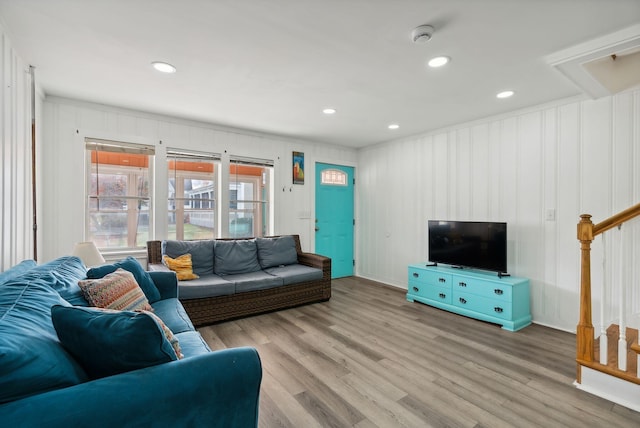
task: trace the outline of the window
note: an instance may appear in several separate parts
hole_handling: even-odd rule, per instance
[[[216,237],[216,212],[217,176],[219,169],[219,155],[212,155],[189,152],[181,152],[169,149],[167,153],[168,173],[168,211],[169,219],[168,238],[180,240],[209,239]]]
[[[334,169],[326,169],[321,172],[321,184],[326,185],[347,186],[347,174],[342,171]]]
[[[99,248],[137,248],[144,247],[149,237],[150,211],[150,164],[155,152],[152,146],[137,145],[105,140],[85,139],[87,162],[89,168],[87,188],[87,239],[94,241]]]
[[[271,235],[272,231],[272,208],[270,203],[272,199],[273,161],[247,158],[231,157],[229,183],[229,238]]]

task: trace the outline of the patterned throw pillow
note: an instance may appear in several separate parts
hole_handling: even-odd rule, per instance
[[[141,312],[153,318],[156,322],[162,329],[166,338],[172,346],[176,355],[178,359],[183,359],[184,355],[182,354],[178,339],[177,339],[173,333],[164,323],[158,316],[151,312],[142,310]]]
[[[190,280],[199,278],[199,276],[193,273],[192,263],[192,259],[191,254],[187,253],[180,256],[174,259],[166,255],[163,256],[163,260],[165,265],[171,270],[176,272],[177,278],[179,280]]]
[[[110,309],[131,311],[142,310],[153,311],[145,295],[131,272],[119,268],[114,272],[109,274],[99,279],[92,279],[82,280],[78,282],[84,296],[90,305],[97,307]]]

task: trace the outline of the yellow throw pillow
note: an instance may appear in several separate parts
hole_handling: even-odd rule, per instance
[[[199,278],[199,276],[193,273],[192,266],[192,261],[191,254],[187,253],[174,259],[166,255],[163,256],[163,260],[165,265],[170,269],[176,272],[178,280],[190,280]]]

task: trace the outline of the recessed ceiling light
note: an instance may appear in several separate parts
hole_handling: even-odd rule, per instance
[[[508,98],[514,95],[515,92],[511,90],[506,90],[508,91],[503,91],[497,94],[496,97],[500,99]]]
[[[155,61],[157,62],[152,62],[152,66],[158,71],[165,73],[175,73],[176,69],[173,65],[163,62]]]
[[[325,108],[324,110],[323,108],[323,113],[327,115],[331,115],[336,113],[336,109],[332,108]]]
[[[428,65],[433,68],[435,68],[443,66],[447,64],[450,60],[451,59],[445,56],[439,56],[433,58],[428,61]]]
[[[400,128],[398,124],[390,124],[389,126],[388,124],[388,129],[393,130]]]

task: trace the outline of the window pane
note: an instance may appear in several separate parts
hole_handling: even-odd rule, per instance
[[[269,211],[270,179],[273,168],[267,165],[260,165],[237,162],[232,162],[230,166],[229,189],[229,230],[228,235],[233,238],[242,237],[263,236],[271,234],[270,227]]]
[[[116,212],[100,211],[100,212],[90,212],[90,221],[89,240],[94,241],[99,248],[123,247],[127,246],[127,212]]]
[[[199,160],[196,155],[186,158],[178,156],[174,157],[170,154],[168,160],[169,177],[168,184],[168,221],[169,225],[168,234],[169,239],[187,240],[196,239],[210,239],[216,236],[215,196],[216,188],[216,168],[217,162],[209,158]],[[183,152],[180,156],[186,156]]]
[[[127,150],[121,151],[114,149],[118,143],[114,142],[108,150],[103,151],[87,146],[87,158],[90,162],[88,205],[87,239],[95,241],[98,248],[125,248],[144,247],[149,238],[150,202],[149,155],[135,152],[131,144]]]
[[[250,237],[254,236],[254,213],[250,211],[248,212],[230,212],[229,236],[234,238],[241,237]]]

